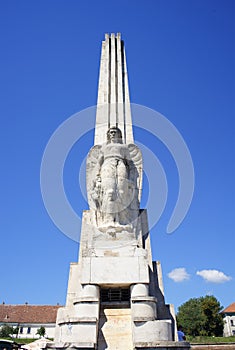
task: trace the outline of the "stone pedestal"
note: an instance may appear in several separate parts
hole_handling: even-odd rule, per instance
[[[69,348],[80,349],[118,349],[108,346],[107,341],[113,343],[113,338],[119,339],[118,334],[122,334],[122,321],[124,329],[128,329],[128,333],[124,332],[122,337],[126,344],[131,344],[130,349],[189,349],[189,344],[185,342],[178,342],[176,336],[176,328],[174,311],[170,306],[165,304],[160,263],[152,263],[149,236],[142,237],[142,229],[146,224],[146,215],[139,216],[139,229],[134,239],[132,234],[126,236],[124,241],[121,233],[107,240],[106,235],[97,235],[93,226],[89,225],[92,214],[90,211],[84,211],[81,239],[79,263],[71,263],[66,306],[59,309],[57,317],[55,337],[53,347],[57,349],[65,349]],[[120,350],[126,349],[121,346]],[[115,320],[115,309],[117,315]],[[106,327],[105,320],[108,322]],[[122,315],[130,315],[125,317]]]

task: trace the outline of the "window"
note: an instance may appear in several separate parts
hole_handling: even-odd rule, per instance
[[[23,334],[23,327],[20,327],[19,332],[21,334]]]
[[[231,318],[230,322],[231,326],[234,326],[234,322]]]
[[[28,327],[27,330],[27,334],[30,334],[31,332],[31,327]]]
[[[102,289],[101,290],[101,302],[129,302],[130,298],[130,292],[129,288],[104,288]]]

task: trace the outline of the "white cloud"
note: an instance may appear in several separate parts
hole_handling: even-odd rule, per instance
[[[222,272],[217,270],[211,269],[207,269],[209,270],[205,270],[197,271],[196,274],[202,277],[205,281],[215,283],[223,283],[228,281],[231,280],[231,277],[226,275]]]
[[[190,275],[187,273],[185,268],[177,268],[173,269],[169,274],[168,272],[168,277],[172,279],[175,282],[181,282],[190,278]]]

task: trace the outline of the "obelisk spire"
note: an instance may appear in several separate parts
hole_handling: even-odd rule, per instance
[[[111,35],[107,34],[105,36],[105,41],[102,42],[102,46],[99,81],[96,119],[95,144],[102,144],[106,142],[106,134],[108,129],[113,126],[117,127],[122,131],[123,143],[133,143],[133,138],[131,114],[128,81],[124,44],[119,33],[115,35],[112,33]]]

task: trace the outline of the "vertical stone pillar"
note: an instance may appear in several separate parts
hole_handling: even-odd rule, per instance
[[[105,39],[102,43],[101,62],[100,68],[99,85],[97,105],[95,137],[94,144],[97,145],[102,144],[106,142],[106,133],[109,127],[116,126],[121,130],[123,137],[123,143],[134,143],[132,128],[132,123],[127,72],[125,50],[123,41],[119,32],[117,35],[113,34],[110,35],[106,34]]]

